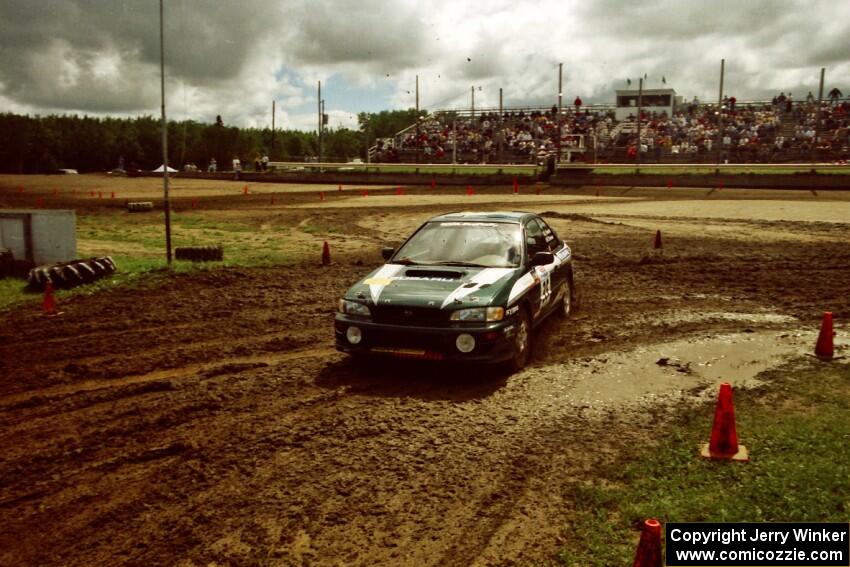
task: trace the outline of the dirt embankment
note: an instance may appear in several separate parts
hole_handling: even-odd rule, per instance
[[[5,522],[0,537],[0,564],[81,565],[101,564],[440,565],[485,565],[550,559],[570,521],[569,487],[591,476],[595,465],[614,457],[624,444],[652,442],[648,434],[670,414],[665,406],[643,401],[594,409],[562,401],[561,392],[574,386],[576,378],[548,371],[555,365],[595,359],[643,345],[731,331],[787,328],[787,319],[752,316],[769,313],[798,318],[800,325],[816,326],[820,312],[830,307],[840,319],[850,315],[850,254],[843,243],[817,239],[793,247],[782,241],[742,241],[731,247],[728,239],[693,235],[666,241],[664,253],[650,253],[648,229],[613,223],[589,223],[572,216],[551,221],[574,247],[582,307],[569,323],[544,323],[532,369],[510,378],[497,371],[392,363],[355,365],[332,349],[332,315],[336,300],[349,284],[371,267],[343,258],[325,269],[314,264],[262,269],[231,269],[160,278],[158,285],[131,291],[118,289],[64,303],[62,317],[46,320],[30,307],[6,313],[0,325],[0,505]],[[796,224],[786,228],[812,237],[829,228]]]

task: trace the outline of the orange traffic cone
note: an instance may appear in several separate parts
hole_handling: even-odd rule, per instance
[[[748,451],[745,446],[738,444],[736,429],[731,385],[723,382],[720,387],[711,434],[710,443],[702,445],[700,451],[701,457],[717,460],[749,461]]]
[[[44,314],[52,316],[57,314],[56,304],[53,293],[53,286],[52,282],[48,281],[45,285],[43,302],[42,306]]]
[[[632,567],[662,567],[661,525],[659,521],[654,519],[647,519],[644,523],[634,562]]]
[[[338,185],[338,191],[342,191],[343,190],[341,185],[342,184]]]
[[[325,196],[324,192],[320,192],[320,201],[325,201]]]
[[[324,241],[321,258],[322,265],[329,265],[331,262],[329,246],[327,241]]]
[[[245,185],[243,188],[243,195],[248,195],[248,185]]]
[[[653,245],[653,249],[661,249],[662,247],[662,243],[661,234],[660,230],[657,230],[654,238]]]
[[[820,358],[826,360],[831,360],[834,355],[834,343],[833,316],[831,312],[825,312],[823,316],[821,329],[817,341],[815,349],[815,355]]]

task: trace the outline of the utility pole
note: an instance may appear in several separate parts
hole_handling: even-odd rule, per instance
[[[642,107],[642,98],[643,82],[643,78],[639,78],[638,107],[637,128],[636,161],[636,166],[639,168],[641,156],[641,129]]]
[[[416,133],[416,163],[420,163],[421,159],[420,154],[421,149],[420,136],[420,126],[419,103],[419,78],[416,74],[415,91],[415,105]]]
[[[272,102],[272,115],[271,138],[271,146],[270,151],[272,159],[274,159],[274,154],[275,132],[275,122],[276,106],[276,102],[274,99]]]
[[[318,81],[318,93],[317,97],[318,113],[318,128],[317,132],[318,136],[318,161],[321,162],[322,150],[322,141],[323,119],[323,113],[321,93],[321,81]]]
[[[475,88],[473,85],[471,88],[471,119],[474,123],[475,114],[475,110],[474,97]]]
[[[820,135],[821,112],[824,84],[825,68],[821,68],[820,79],[819,92],[818,96],[814,137],[812,141],[812,154],[811,158],[812,164],[812,170],[814,173],[814,168],[816,160],[816,155],[817,145]]]
[[[499,164],[503,162],[504,131],[503,126],[503,90],[500,86],[499,91],[499,108],[498,127],[499,131],[498,142],[498,158]]]
[[[558,105],[557,128],[557,139],[556,144],[557,158],[557,162],[561,162],[561,151],[562,129],[562,99],[563,95],[562,82],[562,73],[563,63],[559,63],[558,86]]]
[[[170,204],[169,191],[168,168],[167,129],[167,125],[165,105],[165,83],[164,60],[164,13],[163,0],[160,0],[160,23],[161,71],[161,104],[162,126],[163,171],[164,201],[165,230],[167,263],[170,267],[172,260],[171,232],[170,219]]]
[[[724,86],[725,64],[725,57],[721,62],[719,90],[717,113],[718,113],[718,140],[717,163],[719,166],[721,159],[723,131],[723,98]],[[719,168],[715,171],[719,174]]]

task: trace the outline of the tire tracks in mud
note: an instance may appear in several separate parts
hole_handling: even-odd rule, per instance
[[[329,341],[331,324],[321,310],[301,316],[301,304],[333,304],[341,290],[369,267],[339,265],[326,268],[303,266],[293,278],[289,270],[242,271],[240,275],[185,277],[173,282],[180,309],[172,302],[154,302],[148,316],[164,322],[137,336],[94,332],[89,349],[111,344],[126,373],[117,378],[82,378],[66,383],[50,374],[70,361],[61,350],[39,365],[37,336],[51,323],[31,318],[32,328],[16,348],[32,353],[16,376],[43,369],[47,378],[0,398],[0,506],[11,518],[0,541],[0,562],[62,564],[194,562],[312,564],[481,565],[545,561],[556,551],[558,538],[569,527],[569,488],[588,479],[596,465],[615,459],[622,445],[653,442],[642,432],[657,429],[670,412],[652,405],[643,413],[612,407],[597,412],[566,401],[559,389],[579,379],[547,368],[652,342],[731,331],[779,328],[787,322],[750,317],[767,313],[796,316],[804,324],[833,296],[836,313],[850,308],[833,283],[850,275],[850,268],[836,268],[827,257],[842,253],[837,245],[791,251],[765,243],[741,245],[744,251],[728,254],[728,241],[684,239],[680,249],[645,263],[646,243],[636,243],[632,229],[606,225],[604,231],[576,238],[577,280],[583,295],[582,307],[568,323],[545,322],[530,369],[513,377],[466,368],[396,363],[356,364],[335,353]],[[236,302],[211,324],[197,319],[207,299],[197,288],[222,292],[222,303]],[[264,351],[269,325],[286,325],[294,340]],[[803,266],[809,275],[793,295],[783,296],[788,279]],[[148,371],[152,356],[184,341],[173,361],[161,361]],[[97,309],[102,299],[90,298],[71,308]],[[157,336],[170,325],[185,326],[169,337]],[[69,339],[84,326],[65,328]]]

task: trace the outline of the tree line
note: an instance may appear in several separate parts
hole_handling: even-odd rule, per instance
[[[123,163],[125,168],[154,169],[162,163],[162,133],[160,120],[152,116],[124,118],[65,115],[35,116],[0,112],[0,173],[50,173],[62,168],[71,168],[83,172],[112,170]],[[215,157],[220,169],[229,169],[234,156],[239,157],[243,164],[251,163],[257,155],[267,154],[272,161],[299,161],[317,158],[319,154],[318,132],[287,130],[272,132],[270,128],[242,128],[227,125],[219,118],[214,124],[192,121],[168,121],[168,157],[170,165],[178,169],[191,162],[204,170],[211,159]],[[378,138],[390,137],[415,121],[415,109],[358,114],[358,130],[343,128],[325,130],[322,135],[322,158],[337,161],[347,161],[356,158],[366,159],[367,149]]]

